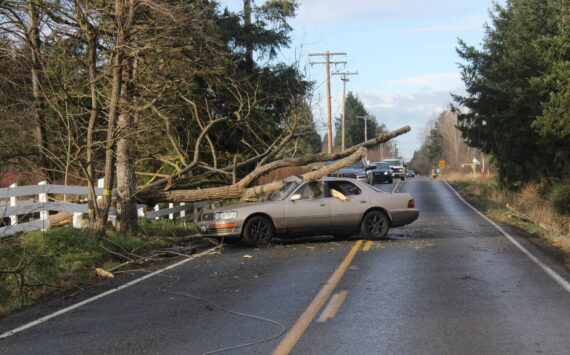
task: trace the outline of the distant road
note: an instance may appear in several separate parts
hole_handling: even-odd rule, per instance
[[[328,236],[277,242],[267,247],[253,249],[234,245],[226,246],[222,254],[205,256],[74,310],[0,341],[0,354],[200,354],[238,345],[261,341],[280,335],[273,340],[229,351],[223,354],[272,354],[292,328],[299,333],[298,342],[280,346],[299,354],[570,354],[570,293],[566,290],[494,227],[460,200],[444,182],[416,178],[407,180],[398,188],[412,194],[420,211],[420,219],[407,227],[391,230],[387,241],[359,241],[356,237],[340,244]],[[345,272],[313,319],[303,314],[335,271],[342,270],[343,259]],[[515,239],[534,256],[563,279],[570,280],[569,274],[530,243],[514,235]],[[7,325],[13,326],[13,317],[0,320],[0,332],[8,331]],[[379,185],[384,191],[391,191],[395,185]],[[297,324],[307,322],[306,329],[299,329]],[[346,262],[351,250],[353,258]]]

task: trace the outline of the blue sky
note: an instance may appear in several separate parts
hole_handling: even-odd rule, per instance
[[[359,71],[359,76],[351,76],[347,89],[354,92],[363,102],[368,111],[391,130],[407,125],[412,127],[412,132],[397,138],[398,150],[408,160],[420,146],[427,126],[451,101],[450,92],[461,94],[465,92],[457,64],[460,60],[455,51],[459,37],[471,45],[479,45],[483,38],[485,22],[489,22],[488,11],[493,5],[493,0],[401,0],[397,1],[377,0],[301,0],[298,16],[290,22],[294,30],[291,47],[283,50],[277,59],[290,63],[297,60],[309,78],[317,83],[313,112],[321,135],[326,134],[325,70],[323,65],[310,66],[308,53],[321,52],[348,52],[347,56],[334,56],[332,60],[347,60],[347,66],[340,65],[336,68],[341,71]],[[340,115],[342,100],[342,83],[338,76],[332,76],[332,105],[333,117]],[[241,9],[243,0],[227,0],[220,3],[232,9]],[[261,4],[263,0],[256,0],[255,4]]]

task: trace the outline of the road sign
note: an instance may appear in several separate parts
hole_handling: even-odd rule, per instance
[[[439,160],[439,168],[443,168],[441,169],[445,168],[445,162],[446,164],[445,160]]]

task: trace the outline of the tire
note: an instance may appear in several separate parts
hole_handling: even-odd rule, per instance
[[[390,178],[388,182],[391,184],[393,183],[393,178]]]
[[[254,216],[247,221],[244,227],[242,239],[242,242],[247,245],[254,246],[266,245],[271,241],[275,233],[275,231],[272,222],[268,218],[261,216]]]
[[[361,235],[364,237],[377,240],[385,239],[389,229],[389,222],[388,218],[385,213],[378,211],[371,211],[365,215],[361,223]]]
[[[405,179],[405,177],[401,177],[401,181],[404,181]]]

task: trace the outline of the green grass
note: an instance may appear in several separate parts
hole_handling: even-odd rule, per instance
[[[4,238],[0,243],[0,316],[6,315],[20,308],[31,305],[58,294],[83,287],[99,281],[95,272],[96,268],[110,269],[138,255],[147,255],[154,249],[175,245],[181,238],[195,233],[196,228],[194,224],[166,220],[150,221],[139,219],[140,233],[136,236],[119,235],[110,231],[105,237],[93,237],[85,230],[74,229],[70,227],[53,229],[45,232],[35,232]]]

